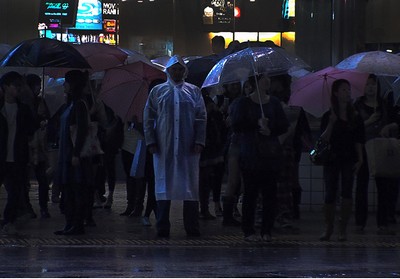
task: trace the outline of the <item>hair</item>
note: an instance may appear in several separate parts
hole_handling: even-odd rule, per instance
[[[88,74],[87,72],[83,72],[79,70],[70,70],[72,71],[68,71],[65,75],[65,81],[69,83],[71,87],[72,99],[74,100],[82,98],[84,95],[84,90],[88,83]]]
[[[4,86],[10,86],[11,84],[22,85],[23,83],[23,79],[22,75],[15,71],[11,71],[6,73],[0,78],[0,88],[4,91],[5,91]]]
[[[271,84],[272,86],[273,82],[278,82],[282,84],[283,90],[279,91],[276,91],[270,90],[270,94],[276,96],[278,99],[286,104],[288,103],[290,98],[291,92],[291,76],[288,74],[283,74],[281,75],[271,76]]]
[[[34,87],[37,85],[41,85],[42,80],[41,79],[38,75],[34,74],[29,74],[25,76],[26,83],[31,90],[33,91]]]
[[[222,36],[216,35],[218,36],[214,36],[211,40],[212,44],[215,45],[224,46],[225,48],[225,40],[223,36]]]
[[[336,115],[339,115],[339,105],[337,95],[333,94],[334,92],[338,92],[339,88],[342,84],[346,84],[350,86],[351,86],[350,82],[346,79],[338,79],[333,82],[331,88],[331,106]],[[351,102],[348,102],[347,106],[346,107],[346,113],[349,123],[354,123],[356,112],[355,108],[354,107]]]

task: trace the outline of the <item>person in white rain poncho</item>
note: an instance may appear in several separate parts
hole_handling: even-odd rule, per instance
[[[166,66],[167,81],[153,88],[150,93],[144,111],[144,130],[146,144],[154,159],[155,183],[155,188],[157,203],[157,234],[161,237],[168,237],[170,230],[169,213],[172,200],[184,200],[183,213],[185,230],[188,236],[200,236],[198,217],[199,203],[199,158],[205,144],[206,122],[206,111],[200,88],[184,81],[188,71],[181,57],[173,55]]]

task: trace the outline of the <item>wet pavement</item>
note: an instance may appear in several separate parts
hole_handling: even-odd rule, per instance
[[[125,210],[125,186],[117,185],[114,203],[111,210],[101,209],[94,209],[94,218],[98,226],[86,228],[86,234],[78,236],[57,236],[52,233],[64,226],[64,219],[58,208],[58,204],[49,203],[50,219],[29,219],[19,220],[17,228],[18,235],[0,235],[0,277],[154,277],[316,277],[400,277],[400,234],[383,236],[376,233],[375,215],[371,212],[365,234],[354,234],[353,219],[349,227],[348,242],[337,242],[335,234],[329,242],[318,241],[323,225],[321,212],[302,211],[301,219],[294,224],[301,230],[296,233],[279,230],[274,230],[272,242],[249,243],[244,241],[240,228],[223,227],[221,217],[216,220],[200,220],[202,236],[195,238],[187,237],[183,228],[181,202],[173,202],[171,210],[171,236],[167,239],[156,238],[154,215],[150,220],[154,226],[146,227],[142,225],[139,218],[118,216]],[[37,186],[33,185],[30,195],[32,203],[38,214]],[[0,189],[0,206],[4,207],[5,197],[4,188]]]

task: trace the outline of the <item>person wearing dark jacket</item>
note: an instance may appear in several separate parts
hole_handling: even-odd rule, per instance
[[[65,78],[64,89],[67,96],[67,105],[60,119],[60,141],[57,177],[56,177],[58,185],[61,185],[64,199],[65,215],[66,222],[65,227],[61,230],[54,232],[57,235],[75,235],[84,234],[84,220],[87,215],[88,192],[89,192],[90,183],[93,183],[92,164],[91,157],[82,157],[81,153],[84,142],[87,135],[89,119],[88,107],[84,100],[84,94],[88,81],[87,74],[78,70],[72,70],[66,73]],[[76,139],[74,145],[71,139],[70,128],[76,124]]]
[[[19,102],[18,99],[19,93],[23,84],[23,78],[19,73],[12,71],[3,75],[0,80],[0,87],[3,92],[4,96],[0,101],[0,168],[2,171],[3,180],[7,193],[7,202],[4,211],[4,217],[1,224],[2,230],[6,233],[13,233],[15,230],[14,223],[18,215],[19,203],[22,199],[23,192],[27,179],[27,167],[29,160],[29,140],[35,129],[33,118],[30,108],[26,105]]]

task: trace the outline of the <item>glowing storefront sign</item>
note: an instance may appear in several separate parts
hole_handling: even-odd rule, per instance
[[[102,30],[102,4],[100,0],[79,0],[78,10],[77,14],[75,27],[70,29],[93,30]]]

